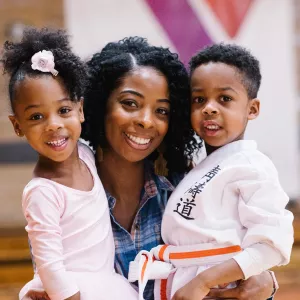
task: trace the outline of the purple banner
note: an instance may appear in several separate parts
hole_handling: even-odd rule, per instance
[[[192,56],[204,46],[212,43],[212,41],[192,9],[186,0],[145,0],[153,12],[176,48],[180,57],[184,63],[187,63]]]

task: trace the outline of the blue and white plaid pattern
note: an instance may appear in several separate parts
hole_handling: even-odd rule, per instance
[[[162,218],[166,205],[169,196],[174,189],[174,186],[164,177],[155,175],[151,167],[146,167],[145,182],[138,211],[134,221],[130,233],[117,222],[112,214],[112,210],[117,200],[107,193],[107,197],[109,202],[111,216],[111,220],[114,237],[116,251],[115,258],[115,267],[117,272],[128,279],[129,263],[134,260],[139,251],[144,250],[150,250],[158,245],[163,243],[161,236],[161,224]],[[145,290],[144,297],[147,300],[154,299],[153,291],[154,287],[154,281],[149,281]],[[182,177],[178,175],[178,179],[174,177],[174,182],[178,183]]]

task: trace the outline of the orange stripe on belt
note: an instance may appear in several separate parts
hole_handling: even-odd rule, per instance
[[[167,279],[162,279],[160,283],[161,284],[160,289],[160,295],[161,299],[159,300],[167,300]]]
[[[169,253],[169,258],[172,259],[189,259],[205,257],[219,255],[228,254],[241,251],[241,247],[236,245],[237,246],[231,246],[223,248],[219,248],[206,250],[193,251],[187,252],[177,252]],[[160,249],[159,255],[160,254],[162,250],[163,250],[162,255],[165,249]]]
[[[164,257],[163,259],[164,253],[165,251],[168,246],[169,245],[163,245],[160,250],[158,254],[159,259],[160,261],[164,261]]]
[[[144,256],[146,257],[146,259],[143,265],[141,272],[141,280],[143,281],[144,276],[146,268],[148,262],[148,258],[145,254]]]

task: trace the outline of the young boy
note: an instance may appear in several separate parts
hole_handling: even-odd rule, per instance
[[[166,245],[155,248],[149,253],[142,252],[132,265],[132,269],[138,268],[140,286],[144,285],[146,279],[168,279],[156,281],[156,299],[180,299],[199,300],[204,298],[213,287],[253,276],[275,266],[288,264],[293,242],[292,214],[284,208],[289,199],[280,186],[276,169],[270,159],[258,151],[255,141],[244,140],[244,134],[248,121],[256,118],[259,114],[260,102],[257,98],[261,80],[259,62],[244,48],[234,45],[217,44],[206,48],[193,57],[190,62],[191,76],[191,121],[193,129],[204,140],[208,156],[187,175],[178,186],[169,199],[162,222],[162,236]],[[171,263],[164,266],[161,261]]]

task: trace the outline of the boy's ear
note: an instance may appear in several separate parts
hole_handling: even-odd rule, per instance
[[[256,118],[259,114],[260,110],[260,100],[256,98],[252,99],[251,98],[249,105],[248,120],[252,120]]]
[[[85,121],[83,108],[84,98],[81,98],[80,101],[79,106],[80,104],[79,110],[79,114],[80,122],[83,123]]]
[[[14,128],[14,130],[17,136],[21,137],[25,136],[24,135],[16,118],[14,115],[9,115],[9,119],[11,122]]]

